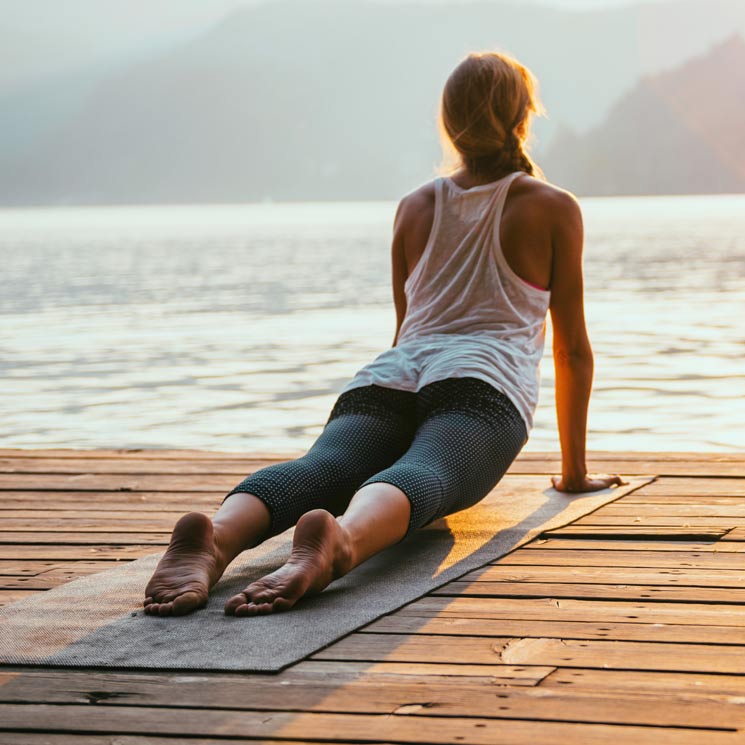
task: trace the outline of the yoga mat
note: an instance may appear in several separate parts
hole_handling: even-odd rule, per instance
[[[206,670],[277,671],[309,655],[354,630],[402,606],[457,577],[497,559],[546,530],[562,526],[647,483],[652,477],[629,478],[629,485],[583,495],[562,494],[546,486],[547,476],[507,476],[480,504],[436,522],[376,556],[330,586],[318,596],[301,600],[292,610],[274,615],[239,618],[224,616],[223,603],[255,579],[279,567],[290,554],[292,529],[239,556],[214,589],[207,607],[180,618],[147,617],[142,608],[145,587],[161,555],[154,554],[101,573],[88,576],[0,608],[0,663],[44,666]]]

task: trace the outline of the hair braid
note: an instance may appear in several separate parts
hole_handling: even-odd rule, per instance
[[[542,172],[529,156],[526,149],[531,116],[543,111],[537,92],[537,82],[529,70],[508,55],[492,52],[470,53],[450,75],[443,91],[438,122],[445,156],[441,171],[452,171],[463,165],[473,174],[487,177],[508,172],[523,171],[531,175],[543,177]]]

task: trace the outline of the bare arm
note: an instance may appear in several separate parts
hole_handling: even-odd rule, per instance
[[[592,384],[594,361],[584,315],[582,257],[583,247],[583,223],[579,206],[572,196],[565,193],[557,206],[559,212],[552,238],[552,268],[550,309],[554,335],[553,352],[555,372],[556,408],[562,456],[562,476],[553,480],[554,485],[559,491],[578,492],[592,491],[623,483],[618,475],[591,479],[587,474],[585,450],[586,444],[587,415]]]
[[[394,220],[394,226],[391,255],[392,265],[392,283],[393,297],[396,314],[396,328],[392,346],[396,346],[399,332],[405,316],[407,304],[404,290],[404,286],[407,276],[407,268],[404,249],[403,208],[403,199],[399,204]]]

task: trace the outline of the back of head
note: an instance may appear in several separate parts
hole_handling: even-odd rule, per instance
[[[521,170],[540,177],[544,176],[527,152],[531,116],[544,112],[537,91],[537,81],[529,70],[509,55],[495,52],[473,52],[461,61],[446,81],[441,100],[439,126],[445,157],[442,171],[464,166],[474,175],[491,175]]]

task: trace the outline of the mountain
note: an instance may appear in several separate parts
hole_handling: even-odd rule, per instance
[[[645,78],[615,105],[602,123],[581,136],[565,129],[541,162],[548,178],[579,194],[590,195],[720,193],[745,193],[745,42],[741,36],[733,36],[703,56],[692,59],[674,70]]]
[[[106,69],[95,66],[16,90],[0,102],[0,203],[27,204],[201,202],[274,200],[393,199],[431,177],[440,154],[434,125],[440,91],[449,72],[469,49],[498,48],[513,52],[539,76],[550,119],[537,122],[538,153],[564,129],[578,136],[601,121],[617,100],[644,76],[679,63],[740,27],[745,31],[745,5],[738,0],[686,0],[593,11],[572,12],[509,2],[384,2],[369,0],[277,0],[240,7],[195,38],[159,48],[151,39],[147,54]],[[674,19],[676,34],[658,33]]]

